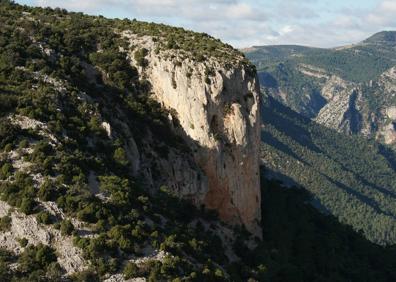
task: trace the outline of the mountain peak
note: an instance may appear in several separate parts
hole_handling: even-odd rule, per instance
[[[363,43],[380,44],[396,44],[396,31],[382,31],[375,34],[363,41]]]

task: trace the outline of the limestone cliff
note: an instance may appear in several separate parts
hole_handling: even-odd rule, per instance
[[[331,128],[337,129],[338,131],[350,134],[353,133],[359,133],[362,129],[362,120],[361,113],[359,112],[361,100],[361,93],[357,86],[336,76],[332,76],[324,85],[320,94],[326,99],[327,103],[318,113],[315,119],[317,122]]]
[[[140,69],[141,74],[151,83],[153,97],[165,107],[172,110],[174,114],[173,118],[178,119],[179,127],[174,129],[182,136],[192,149],[194,161],[203,172],[206,181],[199,179],[189,179],[199,183],[189,183],[189,187],[205,187],[196,192],[195,202],[217,211],[222,219],[233,224],[244,224],[249,231],[260,236],[259,222],[260,218],[259,152],[259,86],[255,75],[245,66],[241,64],[230,67],[214,59],[199,63],[189,59],[180,60],[180,54],[170,51],[163,51],[159,54],[155,53],[156,45],[150,37],[141,38],[125,31],[124,35],[130,40],[130,45],[148,49],[148,53],[146,57],[148,64],[145,68]],[[194,190],[188,193],[194,197]]]

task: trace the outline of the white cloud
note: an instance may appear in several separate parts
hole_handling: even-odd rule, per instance
[[[289,33],[294,31],[294,27],[289,25],[285,25],[287,26],[282,27],[279,32],[280,35],[287,35]]]
[[[127,17],[178,25],[186,28],[208,33],[238,47],[245,47],[253,45],[276,44],[293,44],[312,45],[320,47],[330,47],[353,43],[361,40],[380,30],[396,28],[396,0],[371,0],[373,4],[371,10],[367,6],[358,5],[352,0],[346,0],[342,3],[337,5],[326,5],[330,0],[235,0],[93,0],[35,0],[37,5],[54,7],[58,6],[73,10],[97,14],[118,15],[122,17]]]
[[[254,9],[252,5],[240,1],[232,0],[216,0],[212,1],[206,0],[121,0],[71,0],[67,1],[57,0],[37,0],[36,3],[41,6],[60,7],[76,10],[82,10],[90,12],[97,12],[109,7],[127,12],[128,10],[131,15],[144,16],[165,17],[163,18],[177,17],[190,20],[201,20],[205,19],[222,21],[226,19],[243,20],[262,20],[264,15],[260,10]]]
[[[390,25],[388,24],[395,25],[396,23],[396,2],[394,1],[385,0],[380,3],[367,17],[367,21],[371,24],[378,25]]]

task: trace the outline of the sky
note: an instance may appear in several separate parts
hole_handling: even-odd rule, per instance
[[[16,3],[38,6],[62,7],[72,11],[77,11],[114,18],[135,18],[139,20],[169,24],[200,32],[205,32],[238,48],[262,45],[285,44],[295,44],[319,47],[335,47],[356,43],[379,31],[386,30],[396,30],[396,0],[251,0],[110,0],[17,0]]]

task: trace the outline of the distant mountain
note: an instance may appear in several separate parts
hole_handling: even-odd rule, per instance
[[[374,35],[360,43],[353,45],[327,49],[293,45],[254,46],[254,47],[242,50],[246,55],[257,67],[259,71],[265,71],[272,66],[280,63],[305,64],[322,69],[327,72],[332,74],[337,75],[346,80],[356,82],[362,82],[374,79],[391,67],[396,63],[395,41],[394,40],[395,32],[381,32]]]
[[[375,34],[363,41],[363,43],[370,44],[375,44],[382,45],[386,44],[391,45],[396,45],[396,31],[383,31]]]
[[[245,53],[248,57],[256,66],[259,69],[275,63],[283,62],[287,58],[296,57],[300,57],[307,53],[311,51],[320,48],[314,48],[296,45],[280,45],[276,46],[254,46],[250,48],[240,50]]]
[[[268,46],[254,47],[245,51],[246,56],[257,66],[260,80],[262,86],[268,94],[297,112],[326,126],[348,134],[360,134],[391,146],[396,145],[396,56],[395,31],[385,31],[376,34],[361,42],[354,45],[328,49],[314,48],[299,46]]]

